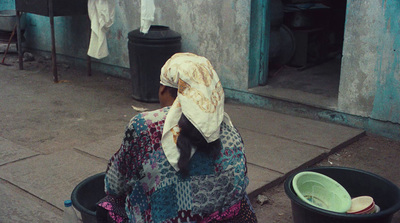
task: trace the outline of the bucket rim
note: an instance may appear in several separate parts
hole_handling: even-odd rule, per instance
[[[81,186],[94,179],[103,176],[105,176],[105,172],[101,172],[103,173],[98,173],[87,178],[80,182],[74,189],[71,194],[71,200],[73,205],[77,210],[86,214],[93,215],[95,216],[96,215],[96,211],[91,211],[81,205],[77,200],[77,196],[78,190]]]
[[[332,217],[333,215],[337,218],[344,219],[349,219],[360,220],[367,219],[369,220],[377,218],[382,218],[383,216],[387,216],[392,215],[397,212],[400,208],[400,188],[392,182],[376,174],[364,170],[346,167],[320,166],[322,167],[315,167],[307,168],[303,170],[296,171],[291,174],[287,178],[284,183],[284,188],[285,192],[289,199],[297,205],[301,206],[309,211],[316,212],[323,215]],[[343,213],[339,213],[330,211],[320,208],[313,206],[302,201],[295,193],[292,186],[292,181],[295,175],[300,172],[307,171],[323,170],[324,169],[335,169],[351,171],[357,172],[369,175],[378,178],[383,181],[397,188],[398,192],[397,196],[399,200],[396,204],[389,208],[383,210],[377,213],[365,215],[359,215]]]

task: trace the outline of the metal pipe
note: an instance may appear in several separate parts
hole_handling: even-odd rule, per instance
[[[56,58],[56,52],[55,41],[54,22],[53,4],[53,0],[49,0],[49,14],[51,30],[51,34],[52,48],[51,46],[52,52],[52,63],[53,79],[54,83],[58,83],[57,65]]]
[[[17,43],[19,63],[19,69],[22,70],[23,70],[23,55],[21,41],[22,43],[21,36],[21,25],[20,19],[23,13],[17,10],[16,9],[17,26]]]

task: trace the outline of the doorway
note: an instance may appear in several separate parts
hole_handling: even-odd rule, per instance
[[[269,23],[265,26],[267,30],[264,35],[265,41],[269,41],[267,68],[263,72],[265,83],[258,83],[259,85],[248,90],[255,94],[301,103],[324,108],[336,109],[337,105],[338,93],[340,78],[341,62],[346,11],[346,0],[269,0],[269,4],[266,13],[267,18],[264,22]]]

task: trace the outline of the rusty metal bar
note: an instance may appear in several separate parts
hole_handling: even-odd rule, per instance
[[[87,67],[88,71],[87,69],[88,75],[89,76],[91,76],[91,57],[89,56],[87,56]]]
[[[1,64],[5,65],[5,59],[9,49],[9,47],[14,36],[16,31],[17,25],[18,24],[15,24],[11,35],[10,37],[5,51],[3,57]]]
[[[87,57],[87,65],[88,71],[87,69],[88,75],[89,76],[91,76],[92,72],[91,67],[91,58],[88,54]],[[91,21],[88,15],[87,18],[89,22],[89,33],[88,31],[89,35],[88,46],[88,48],[90,44],[91,32]]]
[[[22,12],[21,12],[17,10],[16,9],[17,26],[17,47],[18,51],[19,69],[22,70],[23,70],[23,57],[22,46],[21,41],[22,43],[21,37],[22,39],[21,34],[20,17],[22,16]]]
[[[51,34],[52,48],[51,46],[52,54],[52,65],[53,77],[53,81],[56,83],[58,83],[57,64],[56,55],[55,38],[54,25],[54,21],[53,4],[53,0],[49,0],[49,14],[51,30]]]

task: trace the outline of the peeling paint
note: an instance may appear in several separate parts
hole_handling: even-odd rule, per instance
[[[381,11],[385,18],[386,25],[381,28],[382,38],[381,44],[378,45],[377,50],[381,56],[377,58],[378,62],[375,71],[378,77],[376,84],[378,87],[373,105],[373,111],[372,109],[371,117],[385,121],[389,121],[395,123],[400,123],[400,70],[398,65],[400,61],[399,51],[395,50],[400,48],[400,16],[398,12],[400,9],[400,3],[395,0],[389,0],[384,3],[386,7]]]
[[[120,40],[123,38],[122,31],[120,28],[117,32],[117,39]]]
[[[339,90],[338,107],[340,112],[319,112],[318,117],[331,121],[353,126],[360,126],[372,132],[381,132],[388,136],[400,135],[400,25],[400,1],[395,0],[369,1],[347,0],[347,6],[341,77]],[[249,46],[258,40],[250,39],[250,28],[255,24],[250,24],[252,2],[262,3],[268,2],[263,0],[226,0],[222,1],[208,0],[185,1],[175,0],[166,1],[162,0],[155,0],[156,12],[154,24],[169,26],[173,30],[179,32],[182,36],[182,50],[196,53],[205,56],[210,59],[220,77],[224,87],[232,98],[238,98],[244,102],[269,109],[273,108],[271,101],[265,98],[251,94],[247,90],[249,82],[249,65],[252,61]],[[108,34],[110,56],[104,59],[95,61],[93,67],[114,75],[129,78],[129,57],[127,44],[129,32],[140,27],[140,1],[130,1],[118,0],[116,6],[115,21]],[[88,19],[84,17],[74,18],[59,17],[55,18],[56,38],[56,49],[59,54],[85,61],[88,41],[81,41],[88,39],[90,32]],[[49,19],[46,17],[28,14],[28,22],[25,45],[29,48],[41,51],[51,51]],[[15,9],[14,0],[1,0],[0,9]]]
[[[346,125],[348,125],[350,124],[345,114],[332,111],[323,111],[318,113],[319,117],[329,121],[338,123]]]
[[[396,0],[384,0],[382,1],[348,1],[343,53],[341,76],[338,103],[339,110],[345,113],[367,117],[369,121],[364,121],[365,129],[376,133],[380,131],[387,136],[400,135],[399,129],[400,123],[400,58],[399,54],[400,42],[400,15],[398,12],[400,9],[400,2]],[[390,126],[385,130],[384,125]]]
[[[248,68],[249,17],[250,13],[250,0],[237,0],[215,1],[208,0],[190,1],[184,1],[172,0],[167,4],[162,1],[156,1],[162,10],[162,14],[159,20],[154,22],[164,25],[167,25],[182,35],[182,45],[183,51],[190,51],[206,57],[210,60],[220,77],[224,87],[230,87],[245,90],[247,90]]]
[[[3,10],[10,10],[15,9],[15,0],[1,0],[0,3],[0,9]]]
[[[154,25],[165,25],[182,35],[182,50],[196,53],[207,57],[212,63],[226,86],[243,90],[247,90],[248,75],[249,29],[251,0],[226,0],[222,1],[206,0],[187,1],[173,0],[169,1],[155,0],[156,11]],[[130,31],[140,28],[140,1],[133,1],[117,0],[116,3],[114,23],[107,34],[107,39],[110,55],[103,59],[97,61],[93,65],[94,70],[100,64],[129,68],[128,50],[127,44],[128,40],[127,36]],[[88,41],[81,41],[90,37],[90,26],[86,16],[80,19],[81,25],[77,24],[75,19],[60,17],[55,17],[56,47],[56,53],[78,59],[85,59],[88,46]],[[30,49],[41,51],[51,51],[51,42],[49,32],[49,18],[32,14],[27,14],[30,22],[25,34],[26,39],[25,46]],[[15,0],[1,0],[1,5],[10,5]],[[113,68],[109,67],[105,72],[110,74]]]

